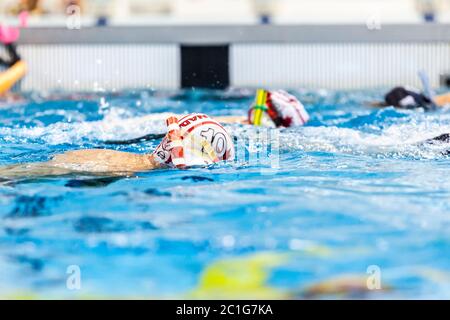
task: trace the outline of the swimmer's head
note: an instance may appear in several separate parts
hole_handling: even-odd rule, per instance
[[[412,88],[396,87],[386,94],[385,99],[385,106],[393,106],[397,108],[410,109],[421,108],[428,109],[432,107],[432,101],[427,97],[423,94],[416,90]]]
[[[235,152],[233,141],[231,137],[225,129],[216,121],[204,114],[189,114],[178,119],[174,117],[167,118],[168,133],[161,143],[153,153],[155,160],[164,165],[181,168],[192,166],[200,166],[212,164],[220,161],[233,160]]]
[[[294,96],[282,90],[272,91],[258,90],[256,100],[249,110],[248,117],[249,123],[259,126],[274,127],[290,127],[301,126],[305,124],[309,121],[309,116],[302,103]]]

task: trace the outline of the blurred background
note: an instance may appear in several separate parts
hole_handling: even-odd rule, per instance
[[[417,70],[427,70],[433,87],[447,86],[450,82],[450,43],[447,25],[450,21],[450,0],[0,0],[0,24],[18,25],[17,14],[24,10],[30,12],[29,27],[23,30],[19,44],[19,52],[27,63],[29,72],[20,84],[20,91],[61,89],[68,90],[111,90],[127,88],[138,88],[176,89],[188,86],[183,82],[189,73],[194,78],[206,72],[186,72],[193,62],[184,55],[192,45],[200,47],[211,60],[201,58],[196,70],[224,70],[223,87],[254,88],[261,86],[280,88],[294,88],[298,87],[352,89],[392,86],[400,84],[421,85],[417,75]],[[216,54],[209,50],[220,50],[223,60]],[[94,26],[102,27],[91,32]],[[120,28],[134,25],[137,28]]]
[[[450,23],[450,0],[88,0],[0,0],[0,20],[7,20],[22,10],[27,10],[32,12],[31,26],[64,25],[66,15],[76,15],[80,17],[82,25],[139,25],[200,23],[209,24],[328,24],[339,23],[352,24],[365,23],[371,19],[378,20],[382,23]]]

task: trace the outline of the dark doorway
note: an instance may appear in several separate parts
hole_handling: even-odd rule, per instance
[[[182,88],[190,88],[192,87],[214,89],[226,89],[229,85],[230,81],[229,76],[229,45],[211,46],[204,46],[182,45],[181,48],[181,84]]]

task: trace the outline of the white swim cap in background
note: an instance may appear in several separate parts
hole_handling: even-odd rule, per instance
[[[259,125],[271,127],[275,126],[278,127],[289,127],[302,126],[309,121],[309,115],[300,101],[294,96],[283,90],[279,90],[275,91],[265,91],[265,103],[266,109],[261,118]],[[261,107],[257,103],[251,107],[249,111],[249,122],[258,126],[256,117],[257,113],[256,109]],[[260,89],[258,93],[259,95],[261,90]]]
[[[180,168],[185,167],[207,165],[221,161],[234,159],[235,153],[233,141],[231,137],[225,129],[215,120],[204,114],[189,114],[178,119],[174,117],[167,118],[168,133],[161,143],[156,149],[154,153],[156,160],[163,164]]]

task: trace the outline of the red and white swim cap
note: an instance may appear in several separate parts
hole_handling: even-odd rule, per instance
[[[294,96],[283,90],[278,90],[276,91],[267,91],[266,105],[267,109],[261,122],[262,126],[290,127],[302,126],[309,121],[309,115],[300,101]],[[249,111],[249,122],[253,124],[255,111],[254,107],[253,105]]]
[[[216,121],[204,114],[189,114],[178,119],[175,117],[169,117],[166,122],[168,127],[168,133],[159,146],[155,150],[154,155],[156,160],[163,164],[180,168],[188,166],[196,166],[207,165],[221,161],[234,159],[235,152],[232,138],[224,128]]]

